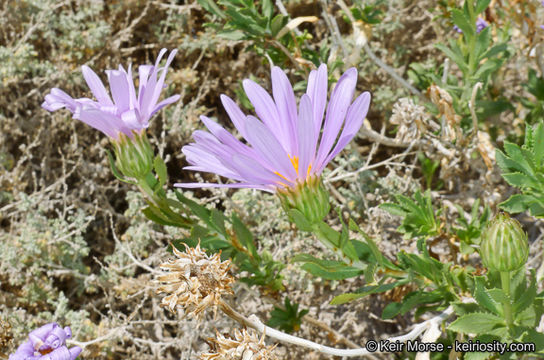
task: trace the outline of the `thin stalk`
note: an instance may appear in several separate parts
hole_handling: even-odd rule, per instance
[[[503,301],[503,306],[504,314],[508,328],[512,328],[511,327],[513,323],[512,312],[511,300],[510,287],[510,273],[506,271],[507,272],[500,272],[500,275],[502,288],[508,297],[508,300]]]

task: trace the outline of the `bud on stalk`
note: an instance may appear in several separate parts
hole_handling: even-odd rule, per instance
[[[517,270],[525,264],[528,258],[529,250],[528,239],[519,222],[511,218],[506,214],[500,213],[489,223],[482,235],[482,239],[480,247],[480,254],[484,265],[489,269],[504,272],[509,272]]]

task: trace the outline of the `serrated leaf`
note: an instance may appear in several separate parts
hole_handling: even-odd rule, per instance
[[[506,153],[514,162],[518,164],[521,168],[520,172],[524,173],[528,175],[534,175],[534,171],[533,167],[528,160],[524,154],[522,150],[518,145],[505,141],[504,144],[504,148]]]
[[[515,317],[515,322],[519,323],[522,326],[533,328],[537,326],[538,324],[537,320],[541,320],[540,319],[540,317],[537,319],[535,309],[535,307],[531,305],[527,307],[520,312],[516,314],[515,313],[514,319]]]
[[[494,329],[505,325],[504,323],[504,319],[490,313],[472,313],[461,316],[449,325],[448,329],[452,331],[460,332],[466,334],[483,334],[488,333]]]
[[[532,204],[536,203],[538,200],[534,196],[521,194],[513,194],[510,198],[503,202],[499,204],[499,207],[507,212],[512,213],[519,213],[531,208]],[[532,215],[537,215],[536,213]]]
[[[525,309],[531,305],[535,299],[537,294],[537,290],[534,275],[532,276],[530,286],[526,290],[522,292],[518,299],[515,300],[513,304],[513,313],[515,314]]]
[[[495,301],[490,295],[484,285],[485,281],[484,277],[480,276],[474,277],[475,283],[474,298],[478,303],[481,306],[492,312],[497,315],[501,315],[501,308],[498,302]]]
[[[509,173],[501,175],[506,180],[508,184],[522,189],[533,188],[538,188],[540,184],[532,178],[525,174],[519,173]]]

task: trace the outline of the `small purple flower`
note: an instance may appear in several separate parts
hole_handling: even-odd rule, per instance
[[[131,64],[126,71],[120,64],[118,70],[106,70],[111,92],[111,98],[99,77],[87,66],[82,66],[83,76],[97,101],[87,98],[74,99],[63,91],[57,88],[53,88],[50,93],[46,95],[42,108],[52,112],[65,107],[73,113],[73,118],[80,120],[101,131],[111,138],[118,139],[119,133],[123,133],[129,137],[133,138],[133,131],[140,131],[148,127],[148,119],[165,106],[178,100],[180,96],[175,95],[157,103],[163,88],[168,67],[176,54],[177,50],[171,52],[164,67],[160,68],[159,64],[167,49],[162,49],[154,65],[139,65],[139,89],[137,95],[132,77]]]
[[[326,112],[324,123],[323,118],[327,101],[327,68],[324,64],[309,74],[307,92],[302,96],[297,112],[297,106],[294,91],[285,73],[278,66],[272,69],[272,97],[259,85],[248,79],[244,80],[243,87],[258,117],[245,115],[230,97],[221,94],[221,100],[234,125],[242,136],[247,141],[247,145],[240,141],[218,124],[205,116],[200,117],[210,132],[196,130],[193,135],[195,143],[184,146],[182,150],[190,164],[186,169],[213,173],[235,180],[235,184],[179,183],[174,186],[188,188],[211,187],[254,188],[272,192],[296,189],[298,185],[319,179],[324,168],[355,136],[362,124],[368,110],[371,96],[367,91],[352,101],[358,76],[355,68],[348,69],[338,81],[332,93]]]
[[[477,33],[479,33],[484,29],[490,25],[482,18],[480,17],[479,16],[476,22],[476,29]]]
[[[29,340],[21,345],[14,354],[10,355],[9,360],[75,360],[82,350],[80,347],[76,346],[68,349],[65,344],[66,339],[70,338],[72,334],[69,327],[62,328],[56,323],[50,323],[32,331],[29,335]]]

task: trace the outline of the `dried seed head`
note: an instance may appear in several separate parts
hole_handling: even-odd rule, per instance
[[[255,331],[249,331],[245,329],[239,330],[235,328],[233,337],[229,335],[225,336],[218,333],[216,338],[208,338],[209,344],[212,348],[212,352],[200,354],[200,360],[277,360],[278,358],[274,352],[276,345],[267,346],[264,341],[264,333],[260,339]]]
[[[181,309],[186,316],[198,318],[202,315],[204,310],[209,307],[214,307],[214,313],[223,295],[232,293],[230,285],[235,279],[229,274],[230,260],[221,261],[219,253],[209,256],[197,245],[196,249],[186,246],[186,252],[182,252],[172,246],[176,258],[160,265],[160,267],[164,272],[155,279],[162,285],[157,289],[157,293],[164,293],[168,295],[161,300],[161,306],[165,307],[174,312]]]
[[[426,132],[430,118],[424,107],[416,104],[409,98],[401,98],[394,104],[390,121],[393,124],[398,125],[398,130],[396,135],[396,139],[403,142],[407,142],[415,140],[421,137],[422,134]]]

